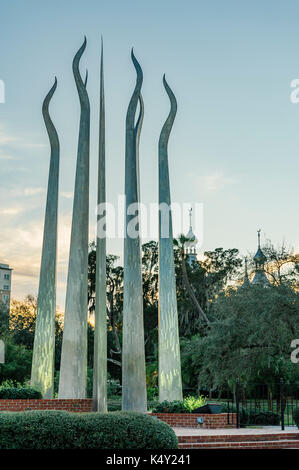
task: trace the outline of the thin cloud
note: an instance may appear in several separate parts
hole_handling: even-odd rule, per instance
[[[20,206],[16,207],[13,207],[0,209],[0,213],[1,215],[12,216],[18,215],[26,210],[22,207],[18,207]]]
[[[45,188],[41,187],[36,187],[32,186],[34,187],[26,187],[22,188],[18,187],[14,187],[0,188],[0,191],[1,199],[5,200],[10,200],[14,198],[18,198],[26,196],[30,197],[34,196],[39,195],[45,192]]]
[[[12,297],[22,299],[29,293],[36,294],[38,287],[43,237],[44,220],[41,218],[31,222],[16,224],[12,224],[11,220],[6,214],[5,225],[1,227],[0,250],[0,262],[8,263],[13,268],[12,287]],[[67,214],[59,217],[58,226],[57,275],[59,279],[57,294],[60,299],[64,297],[64,288],[67,275],[68,259],[70,239],[71,223],[71,214]]]
[[[209,192],[215,192],[220,191],[226,186],[238,183],[238,180],[234,178],[229,177],[220,172],[216,172],[211,174],[207,175],[202,178],[200,183],[202,184],[204,189]]]
[[[40,187],[35,187],[37,188],[31,187],[27,187],[29,188],[24,188],[24,195],[27,196],[33,196],[38,195],[44,192],[44,188]]]
[[[3,126],[0,126],[0,144],[1,146],[29,148],[40,148],[45,147],[49,144],[36,141],[36,136],[28,134],[16,135],[6,131]]]
[[[12,155],[10,155],[6,153],[2,153],[1,149],[0,152],[0,160],[16,160],[16,157]]]

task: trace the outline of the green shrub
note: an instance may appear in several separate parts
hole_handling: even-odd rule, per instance
[[[26,347],[22,345],[14,344],[9,340],[5,342],[5,363],[0,365],[0,383],[7,380],[10,380],[23,383],[24,381],[29,380],[31,372],[32,356],[32,351],[27,349]]]
[[[219,403],[222,407],[222,411],[223,413],[227,413],[229,411],[231,413],[236,412],[236,405],[232,403],[230,401],[228,405],[228,402],[219,402]]]
[[[63,411],[30,411],[19,413],[0,413],[0,449],[104,449],[178,449],[178,440],[174,432],[166,423],[140,413],[117,412],[113,413],[92,413],[80,414]]]
[[[117,397],[113,398],[108,398],[107,403],[108,401],[108,411],[121,411],[122,407],[122,403],[121,398]],[[157,400],[147,400],[147,407],[148,411],[151,411],[157,404]]]
[[[19,384],[16,386],[9,384],[6,383],[0,386],[0,399],[40,399],[42,398],[42,394],[37,390],[32,387],[28,386],[20,386]]]
[[[271,425],[275,426],[280,424],[280,415],[277,413],[268,411],[266,412],[261,412],[253,414],[251,412],[249,415],[249,420],[250,424],[265,425]]]
[[[107,403],[108,401],[108,411],[121,411],[121,398],[115,397],[115,399],[111,398],[108,398]],[[152,410],[157,404],[157,400],[147,400],[147,407],[148,411],[152,411]]]
[[[240,426],[253,425],[271,425],[275,426],[280,424],[280,414],[275,412],[267,411],[256,411],[244,408],[241,405],[239,410],[240,420]],[[230,403],[228,408],[228,402],[224,403],[221,403],[223,413],[227,413],[229,408],[229,413],[236,413],[236,405],[231,403]]]
[[[152,401],[158,398],[159,393],[158,388],[159,387],[147,387],[147,399],[148,401]]]
[[[240,408],[240,423],[242,426],[251,425],[262,425],[275,426],[280,424],[280,415],[277,413],[269,411],[255,411],[251,410],[247,411],[247,410]]]
[[[296,424],[299,430],[299,408],[297,408],[293,410],[293,417]]]
[[[111,412],[117,411],[121,411],[122,406],[122,402],[121,399],[114,399],[116,400],[110,399],[108,397],[107,403],[108,407],[108,411]]]
[[[174,401],[170,402],[165,400],[164,402],[158,403],[152,408],[152,412],[157,413],[186,413],[190,412],[184,405],[184,401]]]
[[[121,394],[122,386],[121,388],[120,382],[118,379],[114,379],[108,378],[107,383],[107,393],[108,397],[113,396],[115,396]]]
[[[184,401],[184,405],[191,413],[193,410],[205,405],[207,402],[207,398],[202,395],[198,396],[189,396],[185,398],[184,397],[183,403]]]
[[[0,387],[11,388],[19,388],[23,386],[23,385],[14,380],[10,379],[8,379],[1,382]]]
[[[208,400],[203,396],[196,397],[192,396],[188,396],[182,401],[174,401],[170,402],[168,401],[164,401],[153,406],[152,412],[157,413],[191,413],[195,409],[206,404]]]

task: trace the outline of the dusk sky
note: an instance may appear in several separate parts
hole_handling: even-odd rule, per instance
[[[178,99],[178,111],[169,144],[169,158],[172,200],[176,202],[203,203],[204,213],[200,252],[218,247],[238,248],[243,256],[256,249],[256,230],[261,227],[263,239],[270,238],[276,246],[284,242],[299,251],[298,201],[299,197],[299,104],[290,103],[291,81],[299,77],[299,3],[295,0],[233,1],[121,0],[50,0],[0,0],[0,78],[5,84],[5,103],[0,104],[0,263],[9,263],[13,269],[12,297],[22,299],[28,293],[37,295],[50,150],[41,112],[42,101],[57,76],[58,86],[50,106],[50,112],[58,132],[61,146],[57,304],[63,311],[65,294],[80,110],[78,97],[72,73],[72,61],[86,34],[87,47],[81,62],[82,76],[88,67],[88,89],[91,105],[90,241],[94,239],[97,174],[100,39],[103,34],[106,112],[107,200],[113,203],[124,190],[125,114],[137,78],[129,55],[132,45],[143,70],[144,78],[142,90],[145,106],[145,115],[140,144],[141,198],[144,203],[157,202],[157,184],[158,140],[161,129],[169,111],[169,101],[162,84],[163,72]],[[123,240],[109,240],[108,252],[122,256]]]

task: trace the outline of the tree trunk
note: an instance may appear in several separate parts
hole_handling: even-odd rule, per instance
[[[190,283],[188,278],[185,261],[185,256],[183,252],[182,254],[182,270],[183,278],[187,291],[197,310],[199,314],[207,324],[211,324],[210,323],[205,313],[201,307],[195,295],[193,288]]]

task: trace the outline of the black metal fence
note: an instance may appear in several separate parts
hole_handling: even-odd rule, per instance
[[[285,383],[281,378],[280,382],[270,385],[260,384],[256,384],[249,386],[244,385],[237,379],[233,392],[227,392],[226,402],[227,422],[230,425],[234,425],[232,413],[236,413],[236,427],[255,426],[280,426],[283,431],[286,426],[296,426],[293,413],[296,408],[299,408],[299,383]]]

